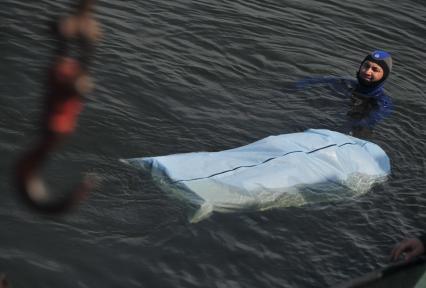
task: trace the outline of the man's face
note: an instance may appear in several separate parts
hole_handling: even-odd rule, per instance
[[[369,61],[365,61],[362,65],[359,72],[359,76],[364,80],[369,83],[376,82],[382,79],[384,74],[384,72],[380,65],[376,63]]]

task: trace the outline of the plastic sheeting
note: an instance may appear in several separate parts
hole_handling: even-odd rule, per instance
[[[384,180],[390,172],[390,161],[385,152],[376,144],[333,131],[310,129],[304,132],[271,136],[239,148],[216,152],[197,152],[155,157],[134,158],[122,161],[149,171],[162,189],[175,195],[196,207],[196,212],[191,215],[191,221],[195,222],[207,217],[212,211],[227,212],[242,210],[262,210],[275,207],[299,206],[308,203],[315,203],[356,196],[365,193],[376,183]]]

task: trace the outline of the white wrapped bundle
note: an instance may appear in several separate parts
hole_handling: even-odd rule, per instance
[[[190,217],[192,222],[200,221],[213,211],[228,212],[239,210],[262,210],[274,207],[294,206],[355,196],[367,192],[373,184],[384,179],[390,172],[389,158],[377,144],[332,131],[310,129],[305,132],[271,136],[242,147],[218,152],[197,152],[155,157],[147,157],[122,160],[132,165],[144,168],[151,173],[163,189],[198,207],[197,212]]]

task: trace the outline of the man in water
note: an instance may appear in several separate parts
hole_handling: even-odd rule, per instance
[[[327,77],[325,78],[313,78],[302,80],[297,83],[297,88],[304,88],[308,85],[323,84],[328,84],[339,90],[345,89],[351,100],[350,109],[347,113],[349,120],[351,135],[358,137],[365,137],[371,135],[375,125],[385,117],[389,115],[392,109],[392,103],[390,97],[384,93],[384,84],[390,73],[392,68],[392,60],[391,56],[388,52],[380,50],[376,50],[366,56],[362,62],[357,72],[357,80]]]

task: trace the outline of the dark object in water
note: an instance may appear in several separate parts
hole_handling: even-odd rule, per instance
[[[406,261],[396,263],[382,269],[377,270],[351,280],[331,287],[336,288],[419,288],[426,287],[426,256],[420,256],[409,262],[404,262]]]

